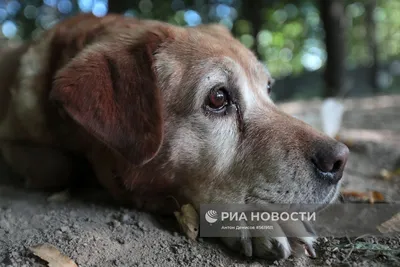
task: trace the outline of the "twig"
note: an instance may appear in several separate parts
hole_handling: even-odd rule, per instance
[[[351,245],[351,247],[350,251],[347,256],[343,259],[343,262],[348,261],[348,260],[355,248],[354,244],[353,243],[347,235],[346,237],[348,241]]]

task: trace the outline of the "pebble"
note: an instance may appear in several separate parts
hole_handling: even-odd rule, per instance
[[[116,220],[113,220],[108,224],[114,228],[116,228],[120,226],[122,224],[120,222]]]
[[[121,221],[121,222],[126,223],[128,223],[131,219],[131,218],[128,214],[124,214],[123,216],[122,214]]]
[[[61,232],[67,232],[69,229],[69,227],[67,226],[63,226],[60,228]]]
[[[171,251],[176,254],[179,253],[179,249],[175,246],[171,246]]]

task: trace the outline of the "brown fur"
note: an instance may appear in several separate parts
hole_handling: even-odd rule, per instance
[[[90,15],[80,15],[62,22],[49,31],[38,41],[8,52],[6,58],[13,63],[0,63],[0,70],[10,68],[0,77],[3,83],[0,89],[0,128],[1,152],[8,163],[26,177],[28,184],[35,187],[67,186],[75,173],[77,157],[83,157],[89,162],[98,180],[116,198],[126,203],[159,211],[175,199],[181,204],[190,203],[197,209],[203,203],[312,203],[324,205],[331,202],[337,194],[348,151],[344,146],[316,131],[309,126],[279,111],[268,97],[267,86],[271,79],[270,75],[252,53],[231,36],[228,30],[218,25],[207,25],[191,28],[182,28],[155,21],[142,21],[111,14],[101,19]],[[288,257],[291,253],[291,246],[286,238],[274,240],[281,246],[272,246],[271,237],[265,236],[253,244],[255,255],[265,257],[266,252],[280,250],[274,257]],[[229,93],[230,103],[220,115],[207,109],[207,96],[215,86],[224,87]],[[311,247],[313,239],[302,238],[302,242]],[[238,243],[246,241],[226,242],[233,248]],[[325,170],[329,175],[321,173],[318,169]],[[246,248],[246,254],[251,255],[252,251]],[[41,158],[45,163],[37,164]]]

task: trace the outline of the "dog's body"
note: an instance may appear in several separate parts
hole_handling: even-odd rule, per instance
[[[164,202],[164,198],[172,196],[182,204],[188,202],[198,209],[201,203],[305,203],[326,204],[335,199],[348,152],[345,146],[317,132],[307,125],[279,111],[269,99],[270,75],[253,54],[232,37],[226,28],[217,25],[183,28],[155,21],[141,21],[114,15],[98,18],[88,15],[80,15],[57,25],[37,41],[3,53],[0,69],[0,129],[1,151],[7,163],[26,178],[30,186],[43,188],[67,186],[79,165],[77,158],[84,158],[89,162],[98,180],[119,200],[155,210]],[[246,250],[246,254],[264,257],[270,252],[277,257],[290,256],[291,249],[288,239],[266,237],[254,242],[242,240],[227,243],[233,248],[239,243],[252,248]],[[312,239],[300,238],[301,242],[312,247]]]

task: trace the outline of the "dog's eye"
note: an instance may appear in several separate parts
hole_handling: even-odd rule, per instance
[[[214,89],[216,90],[211,90],[211,91],[208,97],[208,106],[212,109],[216,110],[220,110],[224,108],[228,103],[228,97],[227,92],[223,89]]]
[[[268,94],[270,94],[272,90],[272,86],[271,81],[268,81],[267,90]]]

